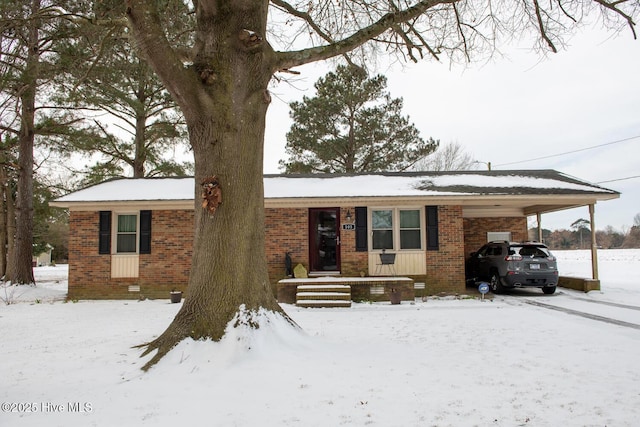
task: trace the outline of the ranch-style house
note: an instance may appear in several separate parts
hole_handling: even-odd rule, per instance
[[[619,193],[552,170],[520,170],[515,171],[483,171],[297,175],[264,175],[267,248],[270,281],[274,292],[281,302],[294,302],[295,295],[280,281],[290,276],[293,268],[300,264],[310,277],[340,277],[345,281],[377,277],[403,277],[424,285],[423,293],[465,293],[465,256],[490,240],[528,241],[527,217],[537,216],[539,228],[543,213],[589,205],[592,218],[596,202],[619,198]],[[171,289],[186,291],[191,259],[194,222],[195,193],[199,187],[193,178],[147,178],[143,179],[115,179],[59,197],[52,205],[69,209],[70,218],[68,299],[110,299],[167,298]],[[380,262],[382,252],[394,256],[391,264]],[[403,289],[403,299],[413,298],[412,289]],[[359,298],[367,298],[361,289],[353,294]]]

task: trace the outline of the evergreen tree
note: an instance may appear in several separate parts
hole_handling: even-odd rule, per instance
[[[287,135],[286,153],[290,156],[288,161],[280,160],[280,166],[288,173],[342,173],[389,171],[402,171],[411,167],[420,159],[433,152],[439,144],[431,138],[425,142],[413,124],[401,113],[403,102],[401,98],[393,98],[385,91],[387,84],[386,76],[378,75],[369,79],[365,70],[355,66],[338,66],[335,72],[330,72],[315,83],[316,97],[303,97],[302,102],[291,102],[291,117],[295,121]]]
[[[590,228],[590,221],[582,218],[575,221],[571,224],[571,227],[578,236],[580,245],[580,249],[584,248],[584,235],[589,236],[591,232],[589,226]]]
[[[60,63],[61,72],[57,79],[63,90],[59,91],[58,102],[73,108],[81,109],[85,118],[82,131],[59,142],[58,148],[62,148],[66,154],[78,153],[93,159],[98,155],[97,162],[88,166],[81,172],[84,176],[83,185],[99,182],[112,177],[131,176],[138,178],[148,176],[181,176],[192,172],[191,162],[176,161],[172,154],[177,150],[186,151],[187,137],[186,126],[171,97],[148,64],[137,56],[133,47],[129,42],[126,27],[121,19],[121,1],[111,1],[94,3],[93,19],[80,22],[75,28],[75,37],[61,48]],[[181,37],[187,38],[184,26],[191,19],[181,1],[163,1],[163,14],[170,23],[171,33],[178,43]]]
[[[52,185],[36,173],[34,183],[34,234],[33,255],[38,255],[46,251],[50,248],[53,249],[52,255],[52,259],[68,259],[68,213],[65,209],[49,207],[49,202],[60,196],[59,192]]]
[[[0,245],[7,244],[7,263],[4,278],[15,284],[34,284],[32,265],[34,222],[34,170],[34,146],[43,136],[51,137],[65,133],[73,122],[65,112],[48,103],[51,78],[57,71],[55,67],[59,43],[70,35],[69,30],[77,16],[76,12],[83,6],[83,2],[67,0],[22,0],[16,1],[0,0],[0,66],[3,72],[0,87],[2,94],[2,117],[0,121],[2,132],[2,182],[9,186],[3,192],[8,216],[1,223],[5,228],[0,234],[3,240]]]

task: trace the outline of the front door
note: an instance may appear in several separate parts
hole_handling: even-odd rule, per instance
[[[310,268],[310,272],[320,273],[321,272],[340,272],[340,208],[311,208],[309,211],[309,228]]]

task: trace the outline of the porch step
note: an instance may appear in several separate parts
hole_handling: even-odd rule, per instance
[[[351,287],[348,285],[320,285],[298,285],[296,293],[296,305],[303,307],[351,307]]]

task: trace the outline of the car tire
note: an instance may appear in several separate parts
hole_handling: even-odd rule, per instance
[[[493,272],[491,276],[489,285],[491,290],[493,294],[498,294],[503,293],[504,289],[501,283],[501,280],[497,273]]]
[[[543,293],[549,295],[554,294],[556,290],[556,286],[552,286],[548,287],[543,287],[542,289]]]

